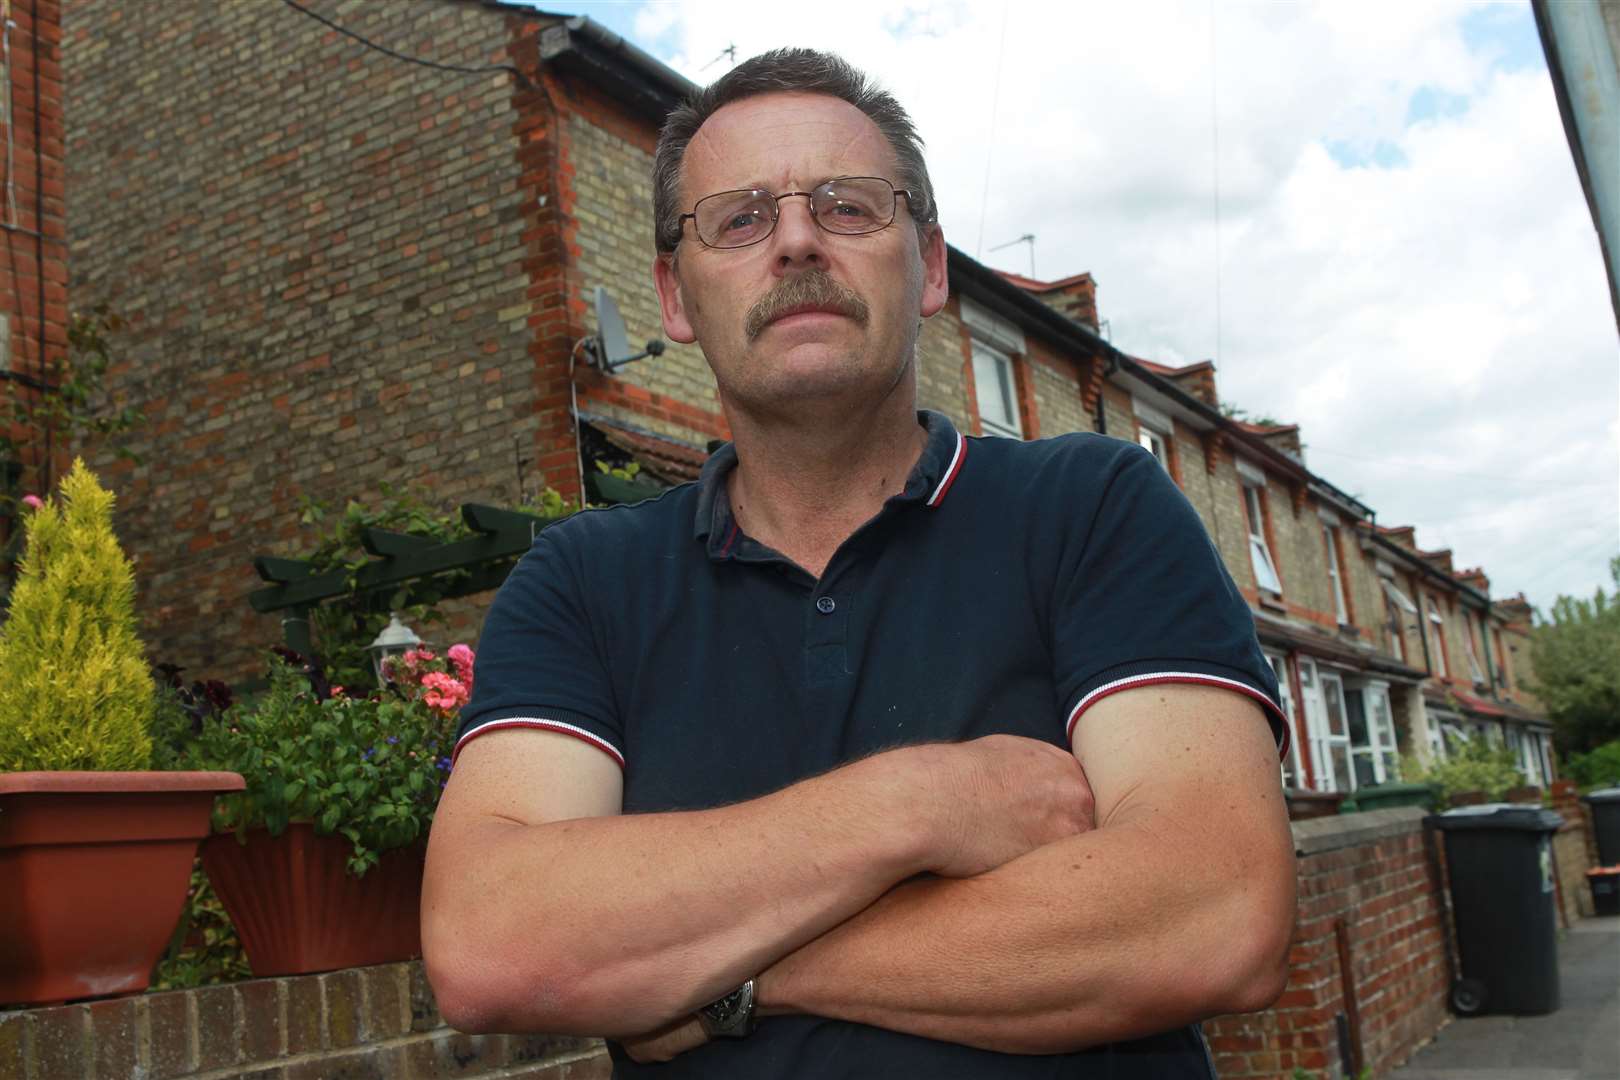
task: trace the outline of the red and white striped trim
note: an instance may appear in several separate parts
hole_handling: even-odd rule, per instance
[[[608,741],[580,727],[556,720],[534,717],[509,717],[493,721],[470,730],[459,739],[452,754],[452,766],[464,746],[474,738],[493,731],[514,728],[526,728],[553,731],[575,737],[596,747],[611,756],[621,769],[626,765],[623,754]]]
[[[955,480],[965,459],[966,447],[965,438],[957,431],[957,443],[955,451],[944,476],[934,491],[926,501],[925,505],[930,508],[936,508],[941,502],[946,493]]]
[[[1083,697],[1072,710],[1066,723],[1065,740],[1072,742],[1074,729],[1083,711],[1103,698],[1123,690],[1166,683],[1189,683],[1211,685],[1236,691],[1254,699],[1267,708],[1273,716],[1281,717],[1285,715],[1278,704],[1250,685],[1239,680],[1195,672],[1153,672],[1129,676],[1109,682],[1097,687]],[[1278,753],[1287,754],[1290,735],[1285,721],[1282,728],[1284,735]]]

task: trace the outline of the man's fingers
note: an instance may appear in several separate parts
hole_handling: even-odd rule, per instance
[[[632,1061],[642,1064],[667,1061],[706,1042],[707,1037],[697,1017],[684,1017],[665,1027],[636,1037],[621,1040],[621,1044]]]

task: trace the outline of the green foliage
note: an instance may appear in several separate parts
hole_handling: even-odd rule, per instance
[[[1535,675],[1532,691],[1538,696],[1555,725],[1560,752],[1579,755],[1620,737],[1620,596],[1607,596],[1601,586],[1591,600],[1560,596],[1551,608],[1551,620],[1535,627],[1532,634],[1532,659]],[[1620,593],[1620,555],[1610,561],[1610,573],[1616,589]]]
[[[1448,760],[1407,775],[1412,781],[1436,784],[1441,788],[1441,801],[1446,804],[1457,792],[1484,791],[1490,800],[1499,800],[1507,791],[1525,784],[1525,778],[1517,766],[1515,756],[1509,748],[1492,746],[1481,736],[1468,740],[1447,739]],[[1413,769],[1419,769],[1414,760]]]
[[[201,867],[200,858],[194,865],[185,906],[175,940],[159,964],[152,985],[153,990],[181,989],[251,978],[251,970],[234,926]]]
[[[278,658],[271,662],[268,690],[259,698],[203,720],[200,733],[181,755],[187,768],[231,770],[243,774],[247,790],[215,800],[215,829],[240,833],[259,825],[279,836],[291,822],[312,822],[318,834],[341,834],[352,843],[351,873],[362,874],[375,864],[380,852],[406,846],[426,835],[448,770],[456,723],[453,711],[432,709],[422,700],[389,689],[365,698],[318,695],[310,672]]]
[[[136,631],[133,570],[113,532],[113,497],[77,459],[57,498],[45,502],[25,517],[26,546],[7,621],[0,631],[0,772],[19,770],[132,770],[148,768],[151,756],[149,729],[154,709],[154,685]]]
[[[1612,786],[1620,786],[1620,738],[1597,747],[1588,753],[1572,755],[1564,761],[1563,771],[1568,778],[1573,779],[1582,792]]]

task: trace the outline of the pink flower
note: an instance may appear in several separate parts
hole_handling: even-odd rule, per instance
[[[455,669],[458,678],[470,686],[471,682],[475,658],[474,651],[467,645],[459,643],[448,649],[448,658]]]
[[[468,689],[464,683],[446,673],[440,672],[428,672],[421,677],[421,685],[426,692],[422,698],[429,707],[447,712],[459,708],[466,703],[469,697]]]
[[[36,495],[32,494],[27,494],[21,499],[22,503],[32,509],[40,509],[44,504],[42,500]]]
[[[332,685],[330,688],[330,696],[335,697],[341,697],[345,696],[345,688],[340,685]]]

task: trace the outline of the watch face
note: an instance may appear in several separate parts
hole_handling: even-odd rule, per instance
[[[717,1023],[723,1023],[733,1016],[742,1003],[744,995],[744,988],[738,988],[725,996],[704,1007],[699,1011]]]

